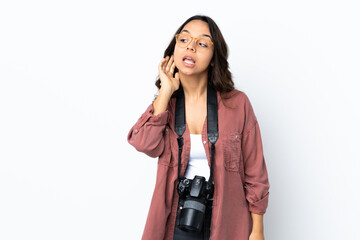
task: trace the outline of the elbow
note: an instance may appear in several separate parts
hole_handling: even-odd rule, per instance
[[[137,151],[144,153],[150,157],[155,158],[161,155],[162,151],[164,147],[164,143],[162,138],[161,137],[159,142],[159,140],[155,141],[156,140],[151,141],[150,139],[142,138],[144,137],[135,136],[130,133],[127,139],[128,143],[134,147]]]
[[[264,215],[266,211],[268,206],[269,192],[267,192],[267,194],[261,199],[257,201],[249,201],[249,211],[256,214],[260,215]]]
[[[162,152],[163,148],[163,142],[159,142],[161,143],[155,147],[150,145],[151,146],[141,145],[134,145],[135,149],[140,152],[142,152],[149,156],[150,157],[155,158],[160,156]]]

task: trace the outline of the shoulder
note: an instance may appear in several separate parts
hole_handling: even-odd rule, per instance
[[[243,108],[248,106],[251,105],[250,102],[248,95],[243,91],[236,89],[231,90],[233,91],[227,92],[222,94],[222,99],[221,99],[225,105],[238,109],[239,108]]]

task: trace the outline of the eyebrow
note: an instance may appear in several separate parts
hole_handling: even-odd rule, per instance
[[[212,40],[211,36],[207,34],[202,34],[199,36],[204,36],[210,38]],[[184,32],[191,33],[189,31],[184,29],[185,30],[180,31],[182,32]]]

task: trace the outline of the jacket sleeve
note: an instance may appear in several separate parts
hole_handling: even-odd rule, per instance
[[[247,96],[245,94],[245,106],[244,104],[245,115],[244,130],[242,138],[242,151],[244,163],[244,169],[245,181],[244,179],[245,196],[249,203],[249,211],[258,214],[263,215],[266,211],[268,205],[269,191],[270,185],[269,183],[267,169],[263,153],[262,141],[260,131],[259,125],[251,104]]]
[[[155,116],[153,114],[154,109],[153,104],[154,100],[147,108],[145,112],[141,116],[135,124],[130,130],[127,137],[128,142],[138,151],[142,152],[153,158],[160,156],[164,149],[164,139],[163,135],[165,127],[168,122],[169,110],[167,109],[163,112]]]

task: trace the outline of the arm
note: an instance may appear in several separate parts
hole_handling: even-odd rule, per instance
[[[253,223],[252,231],[249,237],[249,240],[264,240],[265,238],[264,239],[263,221],[263,217],[264,216],[253,213],[251,213],[252,217]]]
[[[171,92],[163,90],[164,91],[160,90],[158,96],[154,102],[148,106],[148,107],[128,133],[127,139],[130,144],[134,146],[136,150],[144,153],[151,157],[156,157],[160,156],[163,151],[164,147],[164,143],[163,134],[165,128],[168,121],[169,112],[167,108],[168,103],[171,96]]]
[[[160,156],[164,149],[164,144],[163,133],[167,123],[168,123],[169,112],[167,108],[170,99],[174,91],[176,91],[179,87],[180,82],[178,73],[173,77],[175,67],[175,63],[172,55],[171,58],[167,57],[162,59],[158,66],[159,76],[161,83],[161,87],[159,91],[159,94],[154,102],[149,106],[129,132],[127,139],[129,143],[135,147],[138,151],[143,152],[149,156],[154,158]]]
[[[252,218],[253,222],[252,232],[254,232],[258,233],[263,234],[263,215],[255,214],[256,213],[251,213]]]
[[[244,181],[245,193],[246,198],[249,203],[249,211],[251,212],[252,220],[252,231],[249,240],[264,240],[263,214],[265,214],[268,205],[269,191],[270,186],[269,184],[267,170],[264,157],[260,129],[254,111],[247,96],[245,94],[245,100],[244,111],[245,117],[244,128],[242,139],[242,151],[244,162],[244,172],[245,177]]]
[[[244,168],[245,178],[244,182],[245,192],[245,196],[249,203],[249,211],[256,214],[261,215],[265,214],[268,205],[269,189],[270,187],[268,177],[267,169],[263,153],[262,142],[260,133],[260,129],[257,120],[248,132],[243,136],[242,143],[242,150],[244,162]]]
[[[265,162],[259,125],[248,97],[245,94],[245,102],[244,109],[245,113],[244,132],[242,138],[242,151],[244,163],[244,180],[245,196],[249,203],[249,210],[255,218],[256,221],[255,226],[258,222],[259,217],[256,215],[261,215],[265,214],[268,205],[269,191],[270,186],[268,178],[267,168]]]

